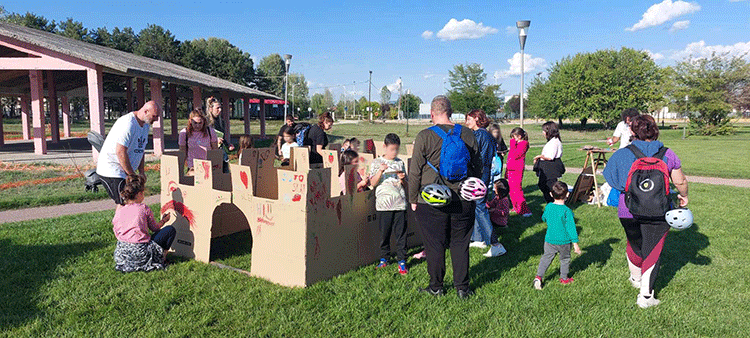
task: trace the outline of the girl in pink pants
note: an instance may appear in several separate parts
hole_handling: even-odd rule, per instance
[[[516,213],[525,217],[529,217],[532,215],[526,203],[522,188],[523,174],[525,167],[525,157],[529,147],[528,137],[526,132],[521,128],[516,127],[511,132],[510,148],[507,159],[506,174],[508,180],[510,192],[510,198],[512,203],[513,209]]]

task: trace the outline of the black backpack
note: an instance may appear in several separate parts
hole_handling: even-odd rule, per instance
[[[663,158],[668,148],[662,146],[654,156],[650,157],[645,156],[638,148],[631,144],[627,148],[637,157],[631,166],[625,188],[625,203],[629,210],[634,216],[642,218],[664,218],[667,211],[670,211],[669,190],[669,170]]]

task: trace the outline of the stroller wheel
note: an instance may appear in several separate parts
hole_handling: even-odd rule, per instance
[[[92,188],[91,189],[94,193],[98,193],[99,190],[97,186],[95,186]]]
[[[85,191],[88,192],[92,190],[92,187],[88,186],[87,184],[85,187]]]

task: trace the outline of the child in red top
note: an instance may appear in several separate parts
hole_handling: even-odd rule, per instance
[[[516,213],[530,218],[531,213],[526,203],[522,188],[523,174],[525,167],[525,159],[529,146],[527,133],[521,128],[516,127],[511,132],[510,148],[507,159],[506,170],[506,176],[508,180],[509,188],[509,193],[513,208]]]
[[[508,181],[505,179],[501,179],[496,181],[494,185],[495,197],[486,204],[489,212],[492,223],[496,226],[503,227],[507,227],[508,225],[509,208],[510,204],[508,196],[509,194]]]

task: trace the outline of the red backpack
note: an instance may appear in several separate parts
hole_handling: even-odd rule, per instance
[[[627,182],[625,186],[625,203],[629,210],[634,216],[644,218],[664,218],[667,211],[670,211],[669,190],[669,170],[663,158],[668,148],[662,146],[654,156],[650,157],[645,156],[638,148],[631,144],[627,147],[636,157],[635,161],[632,165],[629,172]]]

